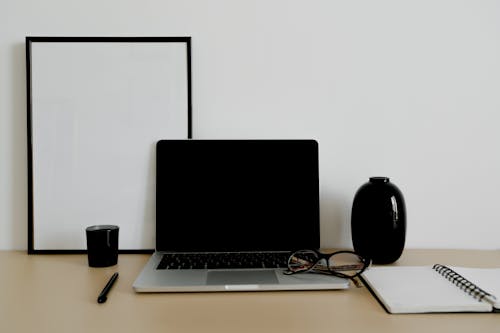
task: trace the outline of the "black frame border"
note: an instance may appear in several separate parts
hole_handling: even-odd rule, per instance
[[[99,42],[112,43],[138,43],[145,42],[152,43],[156,42],[169,43],[186,43],[187,69],[187,94],[188,99],[187,103],[188,111],[188,139],[192,138],[192,89],[191,36],[165,37],[98,37],[42,36],[26,36],[25,40],[26,54],[26,87],[27,109],[27,154],[28,188],[28,254],[85,254],[88,250],[74,249],[35,249],[34,245],[33,186],[33,153],[32,130],[32,107],[31,66],[31,47],[33,42],[90,42],[95,43]],[[154,249],[119,249],[119,253],[124,254],[149,254],[154,252]]]

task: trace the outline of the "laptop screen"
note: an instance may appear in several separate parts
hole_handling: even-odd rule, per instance
[[[318,168],[318,146],[315,140],[162,140],[157,143],[156,251],[277,251],[319,247],[319,191]]]

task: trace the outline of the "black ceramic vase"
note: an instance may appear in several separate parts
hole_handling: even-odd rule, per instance
[[[351,220],[351,227],[354,250],[361,255],[369,258],[376,264],[388,264],[396,261],[401,255],[404,248],[406,232],[406,210],[403,196],[399,189],[385,177],[371,177],[368,183],[362,185],[356,193],[353,202]]]

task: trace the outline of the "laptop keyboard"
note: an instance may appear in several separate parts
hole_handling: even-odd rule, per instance
[[[230,252],[228,253],[165,253],[156,269],[220,269],[243,268],[286,268],[290,252]]]

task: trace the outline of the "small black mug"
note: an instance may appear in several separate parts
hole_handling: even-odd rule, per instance
[[[88,256],[88,263],[90,267],[106,267],[116,265],[118,260],[118,241],[119,227],[115,225],[94,225],[86,228],[86,232]]]

